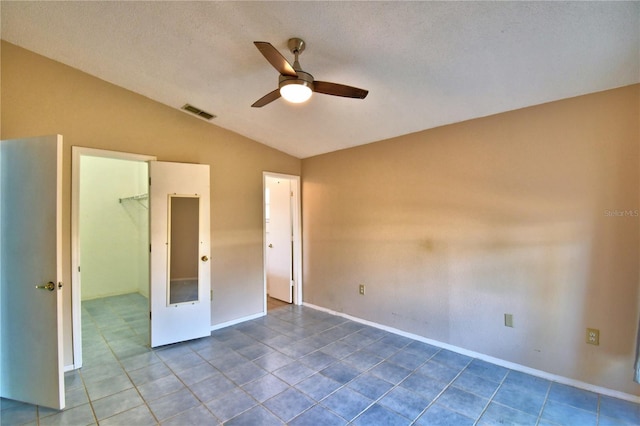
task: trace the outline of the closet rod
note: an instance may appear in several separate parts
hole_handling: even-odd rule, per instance
[[[148,194],[139,194],[141,195],[137,195],[123,198],[119,198],[119,202],[122,203],[123,201],[136,200],[148,199]]]

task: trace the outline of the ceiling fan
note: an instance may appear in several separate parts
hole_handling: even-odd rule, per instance
[[[368,91],[354,87],[335,83],[314,80],[312,75],[302,70],[298,60],[299,55],[305,50],[305,42],[299,38],[290,38],[288,42],[288,47],[295,56],[293,67],[270,43],[257,41],[254,44],[271,65],[280,73],[278,88],[262,97],[254,103],[251,107],[262,107],[282,97],[292,103],[300,103],[309,99],[314,92],[343,97],[363,99],[367,96]]]

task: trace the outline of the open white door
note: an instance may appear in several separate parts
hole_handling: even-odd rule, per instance
[[[211,335],[210,266],[208,262],[210,254],[209,181],[209,165],[151,161],[149,170],[150,178],[150,237],[151,245],[150,268],[151,346],[155,347]]]
[[[289,180],[266,176],[265,181],[266,191],[268,191],[268,201],[265,206],[268,210],[266,229],[266,268],[267,290],[269,296],[289,303],[292,303],[293,237],[291,202],[292,193]]]
[[[0,397],[61,410],[65,406],[62,327],[61,238],[62,136],[56,136],[4,141],[0,142],[0,265],[0,302],[2,311],[0,366]]]

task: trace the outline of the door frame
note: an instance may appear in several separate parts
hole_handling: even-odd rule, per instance
[[[292,278],[294,282],[292,300],[294,305],[302,305],[303,300],[302,289],[302,241],[301,206],[300,176],[271,172],[263,171],[263,178],[262,192],[263,202],[263,218],[262,222],[263,228],[263,241],[262,245],[263,257],[263,279],[264,283],[263,298],[263,311],[266,316],[267,310],[267,263],[266,240],[266,203],[265,194],[267,177],[289,180],[291,184],[292,196],[292,209],[293,247],[292,253],[293,261],[293,276]]]
[[[142,162],[154,161],[157,157],[147,155],[105,150],[100,149],[72,146],[72,172],[71,205],[71,286],[72,308],[72,330],[73,352],[73,364],[70,369],[77,369],[82,367],[82,339],[81,306],[81,275],[79,270],[81,255],[81,250],[79,237],[80,197],[80,167],[81,157],[86,156]]]

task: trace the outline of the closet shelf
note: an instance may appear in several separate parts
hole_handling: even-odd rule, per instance
[[[120,198],[119,197],[119,202],[121,203],[125,201],[138,201],[139,204],[146,208],[149,208],[140,201],[143,200],[148,199],[149,195],[147,194],[139,194],[141,195],[136,195],[128,197]]]

